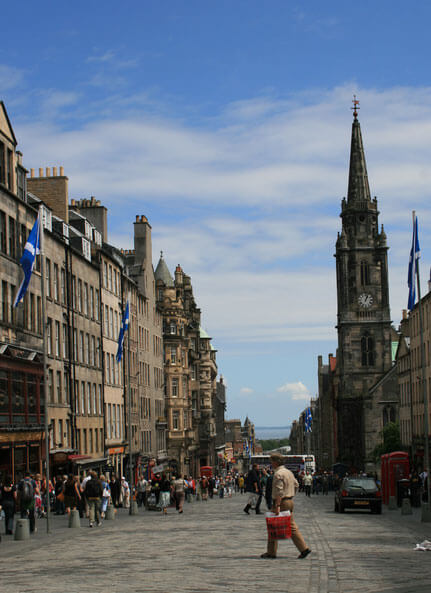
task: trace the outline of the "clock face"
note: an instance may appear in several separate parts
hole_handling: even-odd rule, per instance
[[[360,307],[365,308],[369,308],[372,306],[373,302],[373,298],[371,294],[363,293],[359,295],[358,299],[358,303]]]

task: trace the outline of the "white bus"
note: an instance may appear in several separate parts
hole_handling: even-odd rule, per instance
[[[314,473],[316,469],[315,456],[313,455],[302,454],[292,455],[284,455],[285,462],[285,466],[293,472],[297,473],[309,471],[310,473]],[[251,463],[256,463],[260,466],[270,466],[270,454],[260,454],[251,456]]]

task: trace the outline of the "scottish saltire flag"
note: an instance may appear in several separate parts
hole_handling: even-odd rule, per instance
[[[304,425],[305,423],[305,431],[308,432],[312,432],[312,418],[311,407],[308,407],[305,412],[305,420]]]
[[[118,342],[118,347],[116,357],[117,362],[121,362],[123,351],[123,346],[125,334],[128,329],[129,323],[129,301],[128,299],[126,306],[122,319],[122,322],[119,335]]]
[[[416,215],[414,214],[413,228],[412,245],[410,253],[409,265],[408,272],[408,284],[409,288],[408,301],[408,310],[412,310],[414,308],[416,296],[416,281],[417,261],[420,256],[420,249],[418,237],[418,224]]]
[[[30,281],[35,262],[36,254],[40,254],[40,229],[39,216],[38,216],[30,233],[26,243],[24,249],[20,262],[24,272],[24,277],[16,295],[13,305],[15,308],[21,302],[25,295]]]

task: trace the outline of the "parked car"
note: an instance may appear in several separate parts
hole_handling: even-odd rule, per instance
[[[382,510],[382,504],[381,491],[374,478],[368,477],[344,477],[335,493],[335,498],[334,511],[343,513],[346,508],[351,509],[361,509],[368,508],[373,513],[381,514]]]

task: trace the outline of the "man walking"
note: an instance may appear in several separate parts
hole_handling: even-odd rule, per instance
[[[89,527],[92,528],[95,521],[99,527],[101,525],[100,516],[100,501],[102,496],[103,490],[101,482],[98,478],[96,472],[92,471],[90,474],[90,479],[86,482],[85,487],[85,496],[88,502],[89,510]]]
[[[252,467],[249,471],[246,478],[246,492],[250,494],[246,507],[243,509],[246,514],[249,514],[249,511],[252,506],[255,506],[256,514],[261,514],[260,509],[260,505],[262,498],[262,492],[259,474],[258,473],[258,465],[254,463]]]
[[[274,453],[269,457],[274,471],[273,477],[272,496],[273,503],[272,512],[277,515],[282,511],[288,510],[292,513],[294,508],[293,499],[299,486],[297,481],[292,472],[283,465],[284,459],[282,455],[278,453]],[[291,517],[291,538],[300,553],[298,559],[305,559],[311,551],[307,546],[295,522],[292,514]],[[261,558],[276,558],[278,544],[277,540],[270,540],[268,537],[267,552],[261,555]]]

